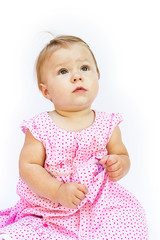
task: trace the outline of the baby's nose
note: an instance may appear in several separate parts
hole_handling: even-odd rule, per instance
[[[72,82],[74,83],[78,81],[82,81],[83,80],[80,74],[74,74],[74,76],[72,76]]]
[[[80,77],[78,78],[74,78],[73,81],[76,82],[78,80],[80,80],[81,82],[82,78]]]

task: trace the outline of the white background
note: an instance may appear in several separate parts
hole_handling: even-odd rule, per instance
[[[160,166],[159,143],[160,129],[159,125],[160,117],[160,98],[159,94],[160,68],[160,8],[157,1],[127,0],[104,1],[68,0],[56,1],[52,0],[38,1],[6,1],[0,4],[0,114],[0,150],[1,154],[0,161],[0,210],[12,206],[17,202],[16,187],[18,179],[18,160],[20,151],[24,141],[24,135],[18,127],[23,119],[27,119],[40,112],[52,109],[52,105],[41,96],[36,85],[34,66],[36,58],[41,49],[52,37],[43,31],[50,31],[55,34],[69,34],[79,36],[89,44],[97,59],[101,74],[99,94],[92,107],[109,112],[119,112],[123,114],[124,121],[120,126],[124,142],[129,152],[132,164],[130,172],[121,182],[127,188],[140,200],[146,211],[151,240],[159,240],[160,194]]]

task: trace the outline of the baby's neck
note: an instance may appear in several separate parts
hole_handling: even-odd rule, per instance
[[[95,117],[95,112],[90,109],[85,110],[76,112],[69,112],[59,111],[55,110],[55,111],[49,113],[50,116],[53,121],[57,126],[58,127],[64,130],[71,131],[79,131],[87,128],[93,124]]]
[[[87,109],[79,111],[63,111],[55,109],[55,113],[62,117],[67,118],[71,120],[73,119],[82,118],[87,116],[91,114],[92,110],[90,109],[91,108]]]

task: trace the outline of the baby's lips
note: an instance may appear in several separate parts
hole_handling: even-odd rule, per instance
[[[79,91],[88,91],[86,89],[80,86],[81,87],[77,87],[73,92],[73,93]]]

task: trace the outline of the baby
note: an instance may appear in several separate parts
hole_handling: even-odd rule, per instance
[[[110,114],[93,110],[91,106],[98,92],[98,88],[100,75],[96,60],[89,46],[81,39],[77,37],[64,35],[54,38],[41,52],[36,63],[38,86],[44,97],[52,102],[54,106],[54,110],[50,112],[44,112],[37,115],[22,124],[22,130],[25,134],[25,141],[20,155],[19,166],[20,178],[17,187],[17,192],[20,197],[19,202],[12,208],[0,212],[0,233],[7,234],[10,239],[67,239],[72,240],[109,239],[148,239],[148,233],[146,224],[145,215],[143,208],[136,198],[127,190],[116,182],[126,175],[130,167],[130,161],[127,150],[122,141],[121,134],[118,124],[123,120],[120,114]]]

